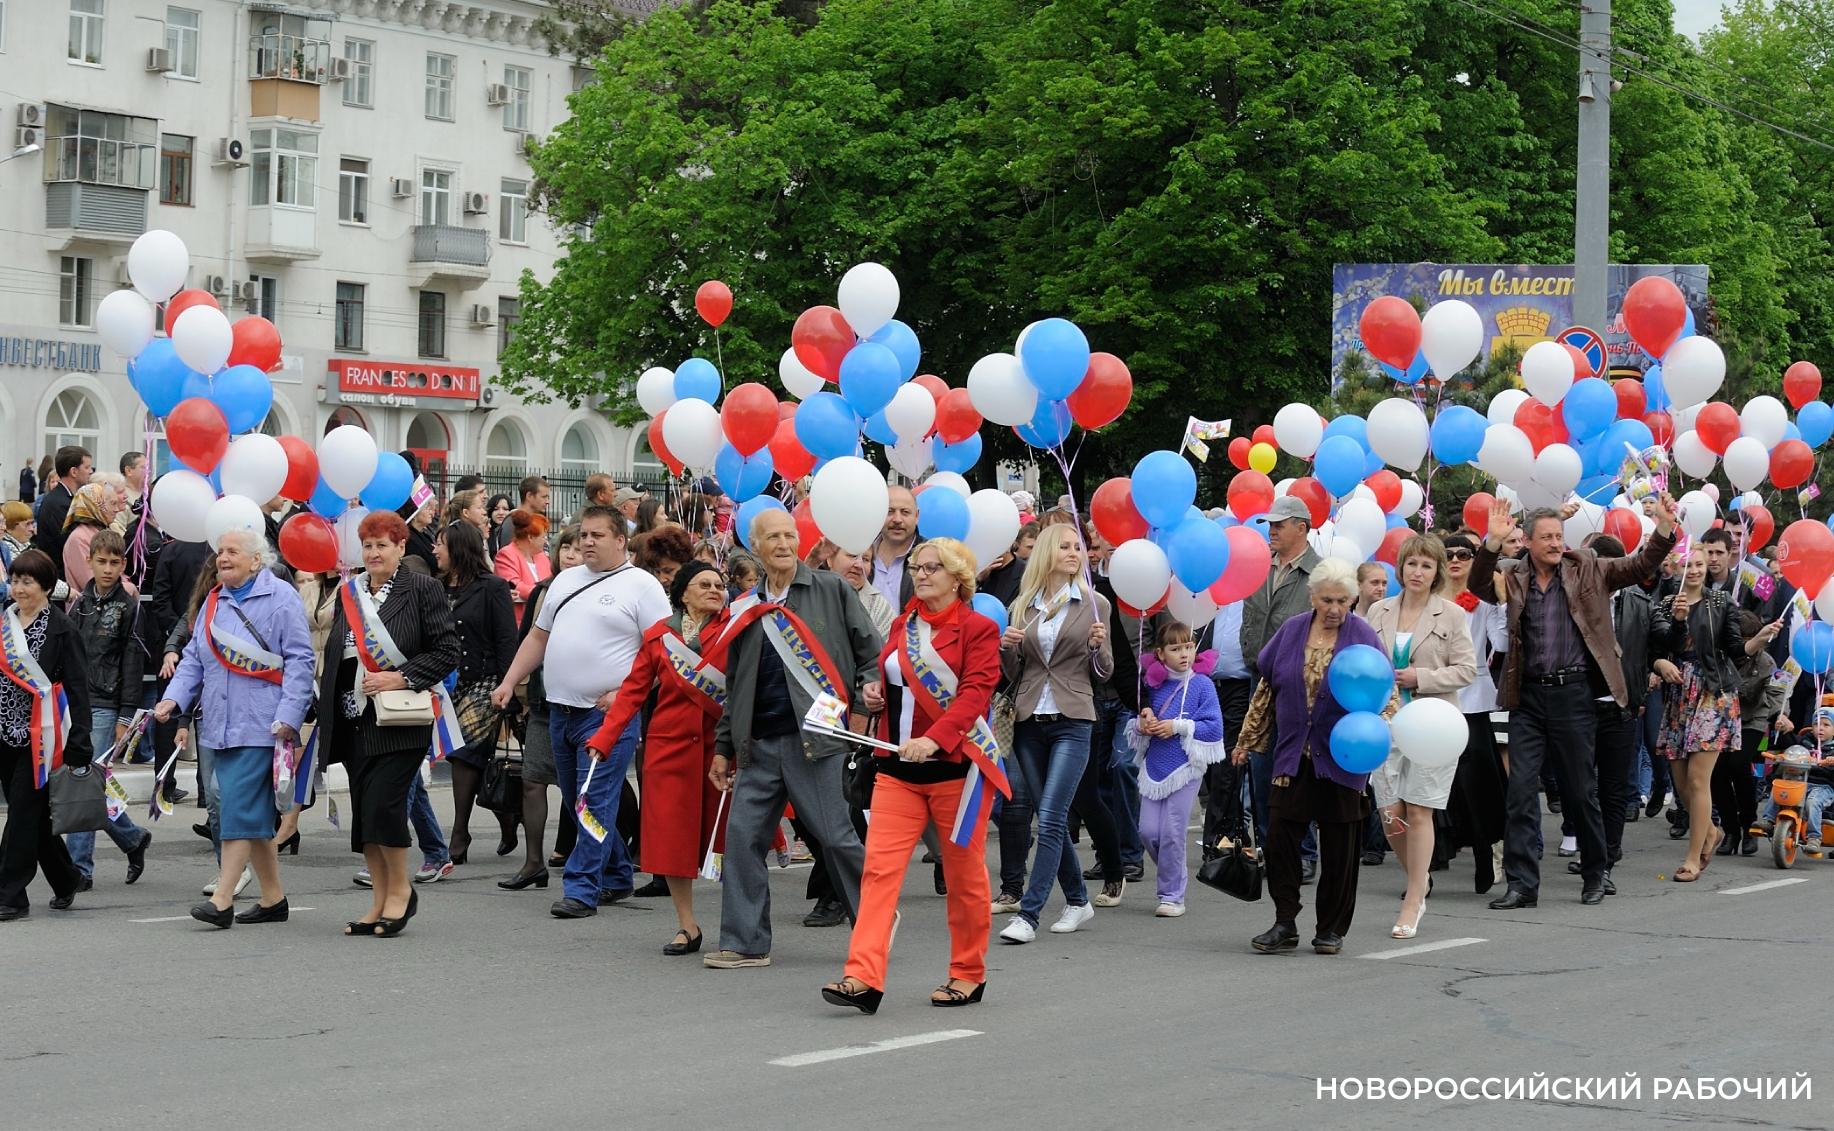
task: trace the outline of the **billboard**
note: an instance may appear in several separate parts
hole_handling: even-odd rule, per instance
[[[1490,352],[1510,343],[1521,349],[1553,337],[1573,325],[1573,266],[1434,263],[1334,264],[1332,328],[1332,380],[1335,387],[1345,356],[1362,350],[1357,326],[1365,306],[1375,298],[1394,294],[1424,307],[1456,297],[1472,305],[1484,321]],[[1602,335],[1609,369],[1640,372],[1648,361],[1624,330],[1619,312],[1625,292],[1637,279],[1654,274],[1668,278],[1682,290],[1699,326],[1707,326],[1708,268],[1704,265],[1613,265],[1609,267],[1607,297],[1608,325],[1594,328]]]

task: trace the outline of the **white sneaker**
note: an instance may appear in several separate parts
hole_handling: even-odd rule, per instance
[[[370,873],[366,868],[356,873],[353,877],[353,883],[359,886],[369,888],[373,887],[373,881]]]
[[[999,936],[1005,942],[1015,944],[1024,944],[1034,941],[1036,937],[1036,928],[1020,915],[1014,915]]]
[[[244,870],[237,882],[234,891],[234,895],[239,897],[253,881],[255,877],[252,871],[252,866],[245,866]]]
[[[1003,893],[991,902],[991,914],[996,915],[1017,913],[1020,905],[1020,900],[1009,893]]]
[[[1075,932],[1094,919],[1094,909],[1087,904],[1066,906],[1059,918],[1050,928],[1051,933],[1066,934]]]
[[[420,883],[438,882],[450,876],[454,870],[455,866],[450,860],[441,865],[434,865],[430,863],[424,863],[413,878],[413,882]]]
[[[1185,905],[1181,902],[1161,902],[1155,912],[1156,917],[1180,917],[1184,915],[1186,910]]]

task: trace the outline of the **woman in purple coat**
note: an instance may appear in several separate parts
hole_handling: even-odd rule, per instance
[[[1311,946],[1319,954],[1339,954],[1355,910],[1360,830],[1366,816],[1365,789],[1368,775],[1347,773],[1332,759],[1328,743],[1333,727],[1347,713],[1332,695],[1325,673],[1339,650],[1359,643],[1381,649],[1380,638],[1366,622],[1352,614],[1356,595],[1355,573],[1339,559],[1326,558],[1308,576],[1312,612],[1290,617],[1266,644],[1257,658],[1261,681],[1248,709],[1232,758],[1237,765],[1246,763],[1250,751],[1265,752],[1272,746],[1273,776],[1265,857],[1267,885],[1277,913],[1274,926],[1251,941],[1256,952],[1271,953],[1297,947],[1301,878],[1300,844],[1309,824],[1316,823],[1320,858],[1317,891],[1317,930]]]

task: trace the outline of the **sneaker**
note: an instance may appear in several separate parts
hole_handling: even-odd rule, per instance
[[[1104,884],[1101,891],[1092,898],[1094,905],[1100,907],[1111,907],[1118,906],[1122,901],[1126,884],[1125,880]]]
[[[1806,852],[1817,853],[1822,850],[1822,842],[1818,834],[1817,835],[1805,836],[1802,842],[1802,847]]]
[[[1563,857],[1569,857],[1578,855],[1578,847],[1576,837],[1563,837],[1558,850],[1558,856]]]
[[[792,844],[789,850],[790,859],[792,863],[812,862],[815,858],[802,840],[798,837]]]
[[[1161,902],[1154,913],[1156,917],[1174,918],[1184,916],[1186,909],[1182,902]]]
[[[731,969],[767,967],[772,963],[769,955],[750,955],[728,950],[719,950],[703,956],[703,966],[707,968],[720,969]]]
[[[1036,937],[1036,928],[1022,916],[1015,914],[999,935],[1002,941],[1013,944],[1024,944],[1034,941]]]
[[[251,867],[246,867],[236,885],[234,894],[240,896],[244,891],[254,880],[254,875]],[[203,886],[202,894],[206,896],[214,895],[218,883],[214,880]],[[367,886],[367,873],[361,873],[366,879],[362,882]]]
[[[455,865],[449,860],[437,866],[429,862],[424,862],[412,880],[417,883],[425,883],[438,882],[446,878],[453,872]]]
[[[1003,892],[991,902],[991,911],[992,915],[1009,914],[1017,914],[1021,901],[1019,896],[1007,892]]]
[[[1775,825],[1774,819],[1768,818],[1759,818],[1750,828],[1751,835],[1768,838],[1773,834]]]
[[[365,869],[360,871],[353,876],[353,883],[361,887],[369,888],[373,887],[373,882],[369,870]]]
[[[1094,918],[1094,910],[1090,905],[1067,905],[1059,918],[1050,928],[1051,933],[1065,934],[1072,933],[1087,925]]]

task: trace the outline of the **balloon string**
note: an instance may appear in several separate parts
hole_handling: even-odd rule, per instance
[[[142,476],[143,490],[140,515],[135,525],[135,531],[130,551],[130,558],[134,565],[134,580],[136,589],[144,592],[148,568],[147,533],[151,513],[150,486],[154,469],[153,458],[155,445],[152,416],[149,412],[144,419],[142,452],[144,459]]]

